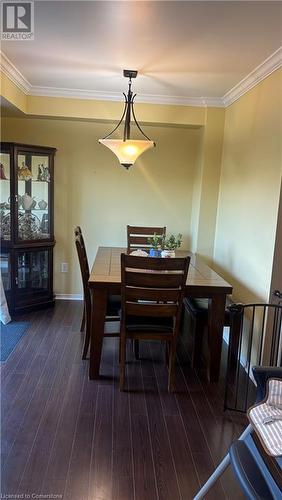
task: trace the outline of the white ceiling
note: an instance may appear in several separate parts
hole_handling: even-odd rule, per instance
[[[2,42],[2,50],[10,60],[29,82],[33,86],[88,90],[108,93],[125,91],[127,84],[121,75],[124,68],[137,69],[139,73],[133,89],[140,94],[154,96],[201,97],[221,97],[280,47],[282,38],[282,3],[277,1],[49,1],[35,0],[35,41]]]

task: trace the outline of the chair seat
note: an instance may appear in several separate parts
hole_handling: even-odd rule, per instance
[[[137,331],[141,331],[171,333],[173,332],[173,318],[157,317],[149,317],[143,316],[141,317],[137,316],[127,316],[126,329],[130,332]]]
[[[120,316],[121,304],[121,296],[119,295],[109,295],[107,305],[107,310],[106,315],[109,316]]]
[[[201,298],[187,298],[187,297],[183,300],[183,304],[188,313],[190,314],[196,319],[198,318],[204,321],[207,321],[208,317],[208,305],[209,299]],[[228,309],[225,310],[225,314],[224,325],[229,327],[230,323],[230,313]]]

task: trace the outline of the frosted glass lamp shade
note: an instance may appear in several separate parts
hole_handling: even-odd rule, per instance
[[[147,150],[155,146],[155,144],[153,141],[143,140],[133,140],[129,139],[125,141],[116,139],[100,139],[99,142],[110,149],[117,157],[121,165],[127,168],[133,165],[138,157]]]

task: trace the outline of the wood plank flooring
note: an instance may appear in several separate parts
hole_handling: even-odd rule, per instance
[[[167,394],[167,371],[164,364],[164,350],[158,342],[141,343],[141,361],[134,361],[130,345],[128,346],[127,391],[122,393],[118,390],[118,339],[110,338],[104,341],[102,361],[102,378],[98,381],[88,381],[88,361],[81,361],[83,336],[79,331],[82,309],[81,302],[57,301],[55,308],[26,315],[21,318],[30,321],[30,327],[6,362],[1,365],[1,420],[2,426],[1,443],[1,495],[20,495],[24,498],[61,498],[66,500],[188,500],[192,498],[225,454],[232,440],[240,434],[245,424],[242,419],[222,410],[222,378],[218,385],[208,383],[191,370],[185,337],[181,340],[176,376],[176,393]],[[243,497],[229,469],[207,496],[207,499],[239,499]]]

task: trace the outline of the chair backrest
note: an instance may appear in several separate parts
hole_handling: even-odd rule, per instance
[[[126,316],[175,317],[174,327],[174,331],[178,331],[180,321],[182,305],[190,260],[190,257],[182,258],[159,258],[132,256],[121,253],[121,271],[122,313],[122,321],[126,323]]]
[[[84,240],[81,228],[80,226],[76,226],[74,230],[75,238],[78,236],[80,236],[80,242],[84,256],[84,260],[86,264],[88,275],[90,274],[89,266],[86,249]]]
[[[161,237],[166,236],[166,227],[149,227],[133,226],[127,225],[127,249],[128,253],[137,249],[147,250],[150,248],[150,244],[148,242],[148,238],[153,236],[155,234]]]
[[[77,234],[75,238],[75,243],[77,251],[82,279],[84,295],[84,299],[86,303],[86,307],[90,307],[91,305],[91,300],[90,293],[88,285],[89,275],[89,270],[88,263],[83,240],[82,234]]]

